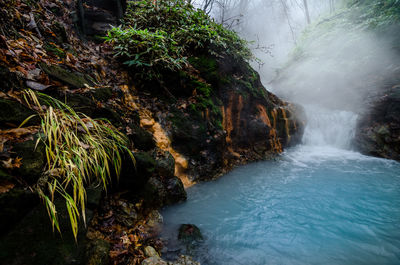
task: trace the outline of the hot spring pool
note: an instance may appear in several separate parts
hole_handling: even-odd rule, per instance
[[[179,224],[186,223],[196,224],[201,230],[206,240],[196,251],[190,253],[203,264],[233,265],[238,264],[254,265],[271,264],[400,264],[400,164],[396,162],[364,156],[355,152],[324,146],[303,146],[288,151],[275,161],[260,162],[241,167],[215,181],[199,184],[187,190],[188,198],[187,202],[165,209],[162,213],[164,217],[164,236],[175,239]]]

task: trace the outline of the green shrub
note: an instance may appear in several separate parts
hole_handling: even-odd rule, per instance
[[[121,26],[116,28],[111,29],[106,37],[106,41],[114,44],[115,56],[121,59],[123,63],[129,66],[133,66],[142,70],[150,70],[154,71],[166,69],[173,70],[182,68],[187,62],[187,58],[195,53],[205,52],[218,56],[230,55],[237,59],[242,58],[248,60],[253,59],[251,52],[247,46],[247,42],[243,40],[234,32],[226,29],[215,22],[201,10],[195,8],[184,0],[159,0],[155,6],[152,1],[146,0],[142,1],[129,1],[126,14]]]

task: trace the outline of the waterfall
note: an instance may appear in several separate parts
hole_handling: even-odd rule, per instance
[[[350,149],[351,142],[354,136],[357,118],[357,114],[349,111],[326,109],[315,105],[313,106],[306,106],[305,109],[308,121],[305,130],[303,138],[303,144],[310,146],[329,146],[344,149]]]

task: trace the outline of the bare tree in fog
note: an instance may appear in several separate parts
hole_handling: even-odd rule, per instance
[[[335,5],[334,0],[329,0],[329,4],[330,10],[331,13],[335,12]]]
[[[294,43],[296,43],[296,38],[293,27],[291,23],[291,21],[289,13],[289,8],[286,0],[279,0],[282,6],[283,12],[287,21],[288,26],[290,30],[292,38]]]
[[[307,23],[309,24],[311,23],[309,10],[308,5],[308,4],[307,0],[303,0],[304,7]]]

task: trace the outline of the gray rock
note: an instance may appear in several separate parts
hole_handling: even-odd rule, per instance
[[[144,249],[144,254],[145,252],[146,257],[159,257],[159,255],[155,249],[154,248],[150,246],[146,246]]]
[[[199,242],[203,241],[203,237],[200,230],[196,225],[192,224],[182,224],[179,229],[178,239],[183,242],[186,243]]]
[[[199,265],[202,263],[193,260],[193,258],[189,256],[181,255],[178,259],[178,260],[172,262],[168,262],[168,265]]]
[[[86,265],[105,265],[109,263],[109,257],[110,245],[107,241],[97,239],[92,241],[87,245],[86,256]]]
[[[0,125],[5,125],[6,123],[16,125],[14,126],[19,126],[24,120],[35,113],[31,110],[16,101],[3,98],[0,98]],[[39,123],[39,118],[35,118],[30,120],[27,125],[31,125],[35,122]]]
[[[93,81],[90,80],[90,78],[84,76],[83,74],[71,72],[60,67],[61,66],[55,65],[47,65],[42,63],[40,66],[44,72],[45,72],[52,77],[53,77],[75,88],[82,88],[86,86],[84,85],[90,85],[90,86],[94,85]]]
[[[150,257],[142,261],[141,265],[168,265],[168,263],[160,258],[158,257]]]
[[[187,197],[187,194],[184,188],[184,186],[182,182],[178,177],[174,176],[174,177],[168,180],[167,181],[166,185],[167,193],[166,204],[172,204],[183,201],[186,201]]]
[[[163,223],[163,218],[161,214],[156,210],[154,210],[148,215],[147,219],[147,223],[146,223],[149,228],[155,230],[159,230],[161,227]]]

